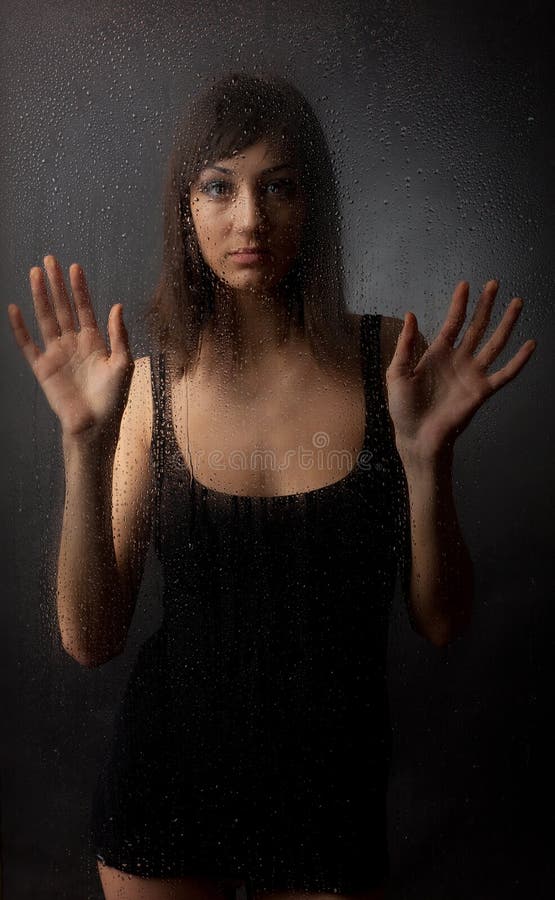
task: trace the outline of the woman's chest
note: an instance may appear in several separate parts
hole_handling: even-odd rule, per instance
[[[350,379],[343,383],[333,379],[305,379],[298,384],[276,385],[261,390],[251,399],[232,400],[224,390],[203,388],[194,384],[177,384],[172,390],[172,417],[174,437],[180,456],[197,481],[215,491],[237,495],[274,496],[315,490],[342,479],[355,467],[358,455],[363,448],[366,431],[366,398],[362,380]]]

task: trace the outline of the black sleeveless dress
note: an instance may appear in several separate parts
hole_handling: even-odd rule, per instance
[[[387,877],[386,795],[391,746],[386,683],[386,653],[389,611],[398,571],[406,601],[410,571],[410,526],[406,480],[395,446],[380,374],[380,315],[364,315],[361,320],[361,348],[366,400],[365,441],[354,468],[338,482],[308,492],[270,497],[241,496],[215,491],[197,481],[186,466],[175,438],[162,354],[151,360],[155,416],[152,449],[158,491],[153,542],[164,572],[163,624],[141,647],[117,713],[111,750],[99,775],[93,803],[91,835],[97,858],[123,871],[144,876],[182,876],[239,877],[260,888],[347,892],[375,887]]]

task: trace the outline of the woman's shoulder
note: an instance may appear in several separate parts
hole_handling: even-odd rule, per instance
[[[151,394],[152,372],[153,360],[149,355],[139,357],[134,360],[134,368],[130,391],[134,388],[137,390],[146,391]]]
[[[151,357],[147,355],[135,359],[133,373],[129,389],[124,415],[127,425],[136,433],[141,435],[147,447],[150,446],[152,430],[153,412],[153,404],[151,374]]]

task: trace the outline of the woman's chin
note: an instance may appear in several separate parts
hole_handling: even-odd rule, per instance
[[[220,276],[219,280],[229,290],[247,293],[265,293],[272,292],[280,280],[275,277],[270,277],[257,273],[251,273],[250,275],[241,277]]]

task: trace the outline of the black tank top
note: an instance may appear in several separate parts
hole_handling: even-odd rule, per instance
[[[367,841],[373,835],[376,880],[387,870],[384,819],[386,781],[390,758],[390,732],[385,675],[389,611],[398,571],[406,600],[410,570],[410,537],[406,483],[394,441],[380,374],[380,315],[361,317],[361,353],[366,403],[364,445],[351,472],[332,484],[306,492],[261,498],[225,493],[201,484],[189,471],[176,440],[164,354],[151,357],[154,410],[152,455],[157,493],[153,537],[163,574],[163,619],[161,627],[140,649],[119,715],[111,763],[97,799],[96,839],[105,857],[119,845],[119,862],[131,872],[141,852],[151,859],[138,864],[169,875],[191,870],[192,857],[184,861],[169,836],[169,820],[189,835],[187,852],[215,869],[219,851],[228,853],[220,867],[248,872],[248,877],[278,887],[301,885],[299,871],[311,889],[344,889],[361,879],[367,887],[373,876]],[[138,762],[156,765],[157,795],[173,798],[162,806],[152,797],[134,815],[123,799],[138,777]],[[150,820],[150,833],[166,834],[165,864],[142,828],[143,839],[127,840],[125,857],[121,835],[134,816]],[[292,821],[303,823],[297,839]],[[101,823],[111,820],[109,833]]]

